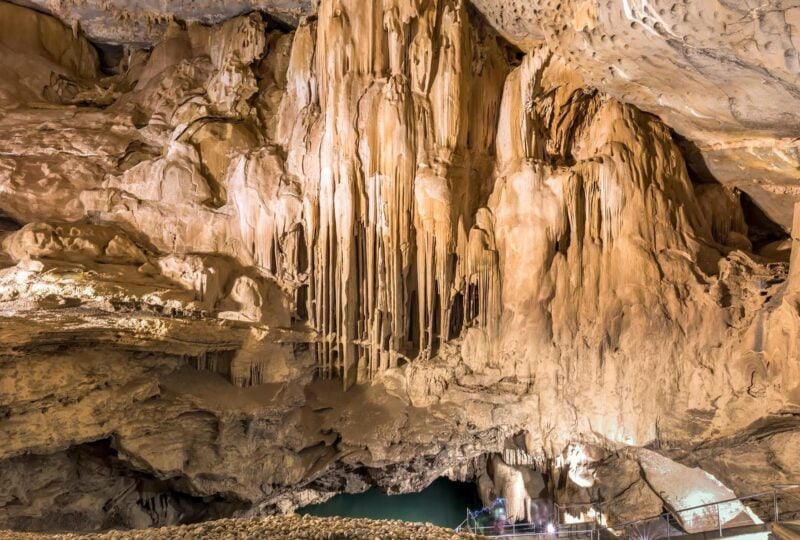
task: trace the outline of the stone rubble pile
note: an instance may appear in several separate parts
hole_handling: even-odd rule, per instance
[[[460,532],[426,523],[415,523],[396,520],[377,520],[334,517],[315,517],[293,514],[255,519],[224,519],[196,524],[129,531],[114,531],[97,534],[46,534],[0,531],[0,540],[95,540],[216,539],[223,540],[244,539],[349,540],[452,540],[485,538],[474,534]]]

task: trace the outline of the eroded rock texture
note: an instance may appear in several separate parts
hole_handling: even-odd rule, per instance
[[[376,485],[393,492],[419,489],[440,475],[476,482],[485,500],[505,495],[512,520],[530,518],[530,502],[545,494],[563,503],[601,503],[603,521],[615,524],[680,506],[687,494],[668,486],[687,483],[721,497],[800,477],[800,205],[794,205],[791,236],[730,185],[738,181],[714,168],[705,177],[685,164],[703,154],[667,125],[691,137],[710,128],[639,98],[659,86],[615,86],[582,61],[569,41],[611,22],[612,6],[539,7],[538,34],[504,12],[485,20],[475,8],[458,0],[404,1],[321,0],[315,15],[289,31],[256,12],[212,25],[170,20],[151,51],[128,46],[112,71],[81,32],[24,7],[0,3],[0,347],[0,527],[86,530],[171,524],[227,516],[276,512]],[[743,122],[723,134],[794,137],[791,122],[781,128],[766,109],[761,130]],[[567,14],[584,17],[586,25],[552,31]],[[648,19],[618,31],[665,30]],[[748,88],[747,78],[732,74],[731,92]],[[657,8],[625,5],[632,14]],[[709,109],[719,126],[730,119]]]
[[[797,178],[800,165],[797,140],[800,64],[798,60],[800,8],[792,1],[770,0],[763,2],[713,0],[676,2],[656,0],[475,0],[475,4],[504,35],[525,49],[542,41],[580,69],[586,83],[661,117],[672,128],[688,140],[686,150],[695,175],[702,178],[714,177],[726,185],[744,190],[777,223],[787,230],[791,226],[793,202],[798,200]]]

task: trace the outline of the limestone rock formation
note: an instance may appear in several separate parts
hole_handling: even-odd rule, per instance
[[[516,3],[451,0],[321,0],[314,14],[290,29],[257,11],[233,17],[198,4],[175,3],[174,18],[140,20],[126,10],[113,25],[114,2],[48,2],[46,8],[68,20],[82,20],[91,37],[127,43],[114,67],[81,32],[45,14],[0,2],[0,353],[0,486],[0,528],[92,530],[169,525],[222,517],[271,514],[376,485],[392,493],[418,490],[440,476],[476,482],[485,500],[505,496],[512,521],[531,518],[531,502],[545,496],[611,526],[682,505],[691,497],[670,487],[679,482],[729,496],[800,478],[800,204],[792,201],[798,178],[792,160],[791,83],[770,77],[757,94],[769,102],[756,126],[749,100],[754,68],[725,73],[733,101],[705,91],[722,74],[713,66],[684,84],[671,78],[664,59],[609,61],[614,50],[639,46],[639,32],[655,33],[648,47],[664,48],[707,10],[681,4],[667,15],[654,4],[625,2],[623,25],[612,3],[571,2],[515,12]],[[782,187],[766,200],[728,169],[768,166],[779,152],[787,162]],[[267,2],[269,13],[311,13],[304,3]],[[732,38],[725,36],[713,46],[681,45],[710,58]],[[697,160],[711,154],[723,163],[700,172]],[[689,95],[678,107],[672,93],[681,90]],[[136,40],[154,41],[152,49],[135,47]]]
[[[220,2],[209,0],[172,0],[165,2],[150,0],[138,0],[134,2],[123,0],[74,0],[67,2],[60,0],[12,0],[12,3],[35,8],[56,16],[70,26],[79,25],[92,39],[106,43],[153,44],[161,39],[172,21],[177,19],[208,24],[215,24],[254,10],[266,10],[278,23],[289,26],[296,26],[300,18],[314,13],[317,1],[313,0],[239,0]]]
[[[579,69],[587,84],[658,116],[688,141],[685,148],[695,175],[744,190],[776,222],[787,230],[791,225],[792,205],[800,195],[796,183],[800,161],[797,137],[800,66],[798,62],[800,9],[794,2],[779,0],[757,2],[636,0],[610,1],[576,0],[475,0],[475,6],[508,38],[525,50],[542,41]]]

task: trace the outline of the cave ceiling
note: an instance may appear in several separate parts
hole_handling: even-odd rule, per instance
[[[542,42],[562,54],[584,77],[587,84],[656,115],[686,140],[685,147],[693,173],[702,181],[718,181],[746,192],[771,220],[786,230],[790,229],[793,202],[800,199],[800,143],[797,136],[800,121],[800,6],[789,0],[750,1],[592,0],[473,0],[473,4],[500,33],[523,52]],[[264,10],[280,24],[296,26],[300,18],[316,14],[316,0],[238,0],[234,2],[127,0],[13,0],[59,16],[67,25],[77,23],[96,42],[154,44],[163,34],[170,19],[214,23],[251,10]]]
[[[322,0],[315,2],[0,1],[0,486],[0,528],[66,530],[156,526],[221,517],[273,514],[376,486],[392,493],[418,491],[440,476],[476,483],[485,502],[504,496],[512,519],[521,519],[543,491],[562,504],[604,501],[604,519],[618,523],[689,503],[695,490],[725,498],[800,479],[800,119],[797,48],[800,8],[782,1],[541,0]]]

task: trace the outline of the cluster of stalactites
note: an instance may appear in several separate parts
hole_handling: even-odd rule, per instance
[[[539,454],[531,454],[524,450],[517,448],[505,448],[502,453],[502,461],[510,466],[519,467],[526,467],[535,471],[542,472],[547,472],[549,462],[546,456]]]
[[[709,228],[700,211],[683,160],[667,128],[648,115],[587,89],[562,60],[543,47],[530,53],[507,78],[498,122],[497,155],[493,192],[485,209],[480,209],[469,238],[467,303],[469,317],[472,304],[481,306],[473,323],[483,328],[490,357],[503,358],[503,352],[523,339],[531,352],[555,342],[570,345],[580,326],[601,340],[618,331],[605,328],[605,319],[588,317],[586,313],[600,313],[618,301],[622,288],[641,282],[643,272],[655,272],[657,254],[666,248],[694,256],[698,237],[710,238]]]
[[[435,0],[423,3],[405,0],[365,4],[357,0],[322,0],[314,32],[308,24],[297,31],[287,76],[289,90],[277,136],[287,149],[287,173],[303,179],[303,211],[308,253],[308,316],[322,337],[317,349],[319,372],[323,378],[342,377],[346,387],[420,354],[429,354],[439,341],[460,330],[460,318],[452,316],[458,269],[466,269],[460,258],[466,256],[468,231],[488,177],[491,147],[485,141],[493,141],[502,85],[509,64],[496,37],[487,31],[482,34],[469,27],[466,4],[460,0]],[[302,158],[291,150],[300,147],[306,150]],[[482,88],[480,92],[467,92],[471,85]]]
[[[467,324],[485,329],[490,349],[488,354],[493,355],[495,344],[499,335],[501,301],[499,256],[494,235],[494,222],[490,210],[481,207],[476,214],[476,223],[470,232],[466,254],[466,286],[464,308],[464,319]]]
[[[305,245],[302,224],[303,206],[301,188],[298,181],[285,173],[282,162],[274,149],[268,147],[240,157],[233,163],[229,172],[229,190],[238,221],[239,234],[245,252],[251,256],[251,263],[266,273],[279,278],[283,282],[298,285],[305,279]]]

